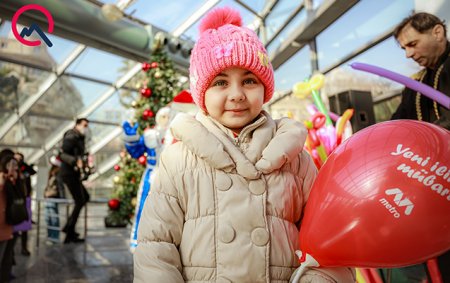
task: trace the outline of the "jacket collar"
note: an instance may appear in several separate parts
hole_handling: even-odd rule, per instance
[[[237,139],[243,143],[246,149],[242,151],[236,144],[232,132],[210,117],[202,113],[198,113],[195,118],[187,114],[178,114],[171,124],[171,130],[174,138],[180,141],[193,153],[207,162],[213,167],[231,173],[236,173],[248,179],[256,179],[260,177],[262,173],[266,174],[280,168],[284,163],[302,150],[303,144],[306,137],[305,131],[301,130],[292,132],[289,136],[283,136],[279,139],[274,139],[277,130],[277,126],[275,122],[267,113],[263,111],[254,122],[245,127],[238,136]],[[289,144],[284,147],[284,143]],[[294,143],[290,141],[299,141]]]
[[[450,42],[448,41],[447,40],[446,48],[444,52],[439,58],[436,65],[436,69],[446,61],[450,55]]]

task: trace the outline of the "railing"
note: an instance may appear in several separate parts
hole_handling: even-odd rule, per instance
[[[41,228],[60,232],[62,231],[62,227],[61,223],[63,223],[62,219],[67,220],[71,212],[71,208],[74,204],[73,199],[49,198],[36,198],[31,201],[35,202],[37,215],[34,218],[36,222],[36,247],[39,247],[40,240],[40,236]],[[83,219],[83,235],[85,239],[89,231],[88,218],[103,218],[107,215],[89,215],[88,211],[89,206],[96,205],[103,205],[107,203],[107,200],[101,199],[95,199],[89,201],[83,208],[82,212],[80,214],[79,221]],[[65,205],[65,216],[63,219],[63,214],[60,208],[58,208],[58,214],[48,214],[49,212],[42,213],[42,208],[43,204],[50,204]],[[49,226],[45,221],[46,217],[54,217],[58,218],[59,226]],[[44,225],[42,225],[42,216],[44,216],[44,220]],[[46,209],[47,205],[43,207]]]

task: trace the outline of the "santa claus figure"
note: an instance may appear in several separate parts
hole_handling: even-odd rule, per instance
[[[137,159],[146,153],[147,164],[141,180],[137,194],[137,200],[136,204],[133,224],[130,239],[130,248],[133,252],[137,245],[137,236],[140,219],[144,204],[149,193],[152,181],[157,165],[159,156],[165,145],[175,142],[169,130],[168,132],[170,122],[179,112],[195,114],[196,107],[189,92],[181,91],[168,106],[160,109],[157,113],[155,118],[156,122],[156,126],[145,130],[142,136],[137,135],[138,123],[131,125],[127,120],[123,124],[123,139],[127,150],[132,157]]]

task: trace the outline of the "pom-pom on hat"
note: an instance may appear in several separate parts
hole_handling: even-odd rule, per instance
[[[200,36],[192,51],[190,59],[190,88],[193,100],[202,110],[206,111],[205,103],[204,99],[206,90],[213,79],[222,71],[230,67],[239,67],[249,70],[256,75],[265,86],[264,103],[268,102],[272,97],[274,89],[274,78],[273,69],[264,46],[255,32],[248,28],[242,26],[242,19],[238,11],[228,8],[218,8],[208,13],[202,21],[200,25]]]

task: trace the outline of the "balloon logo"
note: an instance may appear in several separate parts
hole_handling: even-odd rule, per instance
[[[299,236],[300,242],[301,260],[311,265],[369,267],[398,267],[420,263],[446,252],[450,247],[450,132],[435,125],[423,122],[406,120],[397,120],[377,124],[360,131],[345,141],[330,155],[320,171],[311,191],[307,204]]]

